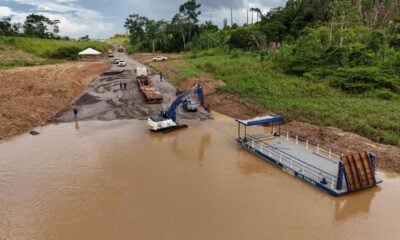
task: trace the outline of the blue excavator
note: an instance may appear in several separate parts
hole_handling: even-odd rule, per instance
[[[185,97],[189,96],[191,94],[197,94],[200,103],[204,108],[204,98],[202,86],[201,84],[197,84],[197,85],[187,90],[180,94],[170,106],[167,111],[163,111],[158,115],[148,117],[148,124],[151,131],[159,131],[170,132],[179,129],[183,128],[187,128],[189,126],[182,124],[178,124],[176,121],[176,112],[179,105],[183,103]]]

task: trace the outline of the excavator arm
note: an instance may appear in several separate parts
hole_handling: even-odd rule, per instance
[[[182,104],[185,97],[191,94],[196,93],[200,102],[201,106],[205,105],[204,104],[204,98],[202,86],[201,84],[198,84],[192,88],[187,90],[178,96],[175,100],[171,105],[169,109],[166,113],[166,118],[170,118],[174,120],[175,122],[176,118],[176,111],[180,104]]]
[[[155,131],[163,131],[164,133],[187,127],[187,125],[183,124],[178,124],[176,121],[176,112],[179,105],[183,103],[184,98],[190,94],[196,93],[198,97],[200,103],[204,108],[204,99],[203,90],[201,84],[197,84],[196,86],[192,88],[187,90],[178,96],[173,103],[172,103],[167,111],[163,111],[157,116],[152,116],[148,118],[148,125],[150,126],[150,130]]]

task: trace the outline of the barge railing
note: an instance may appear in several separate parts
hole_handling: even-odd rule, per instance
[[[281,138],[287,140],[287,141],[291,141],[296,143],[296,145],[301,144],[307,148],[308,149],[314,149],[315,153],[319,155],[335,161],[340,161],[341,157],[345,155],[342,151],[339,150],[332,147],[326,146],[323,145],[317,142],[310,140],[307,138],[297,134],[294,134],[291,132],[282,129],[281,128],[280,133]]]
[[[277,161],[282,165],[287,167],[286,171],[293,171],[288,173],[293,174],[296,172],[300,173],[305,176],[311,178],[307,180],[313,180],[318,179],[320,183],[330,187],[332,189],[336,189],[337,180],[337,176],[334,175],[316,167],[305,162],[266,143],[261,141],[254,137],[249,135],[245,135],[245,140],[252,148],[269,157]]]

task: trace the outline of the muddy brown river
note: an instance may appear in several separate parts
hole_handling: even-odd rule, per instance
[[[381,186],[363,192],[337,198],[331,196],[273,167],[239,147],[235,142],[236,125],[232,119],[218,115],[214,121],[186,121],[190,128],[166,135],[149,133],[145,121],[130,120],[105,122],[95,121],[50,125],[37,130],[42,133],[38,136],[25,135],[0,144],[0,239],[36,239],[108,239],[174,239],[306,239],[349,239],[353,240],[378,239],[393,240],[400,239],[400,177],[394,174],[380,173],[385,182]]]

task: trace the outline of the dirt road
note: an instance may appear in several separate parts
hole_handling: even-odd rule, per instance
[[[70,63],[42,66],[18,68],[10,70],[0,71],[0,140],[15,136],[29,130],[34,127],[40,126],[46,124],[47,120],[56,112],[68,106],[71,100],[75,98],[95,79],[103,72],[109,68],[109,64],[101,63],[91,63],[74,62]]]
[[[74,121],[73,107],[78,109],[78,120],[104,120],[127,119],[144,119],[153,114],[157,114],[162,110],[167,110],[176,97],[176,89],[166,80],[161,81],[159,74],[151,70],[150,78],[155,87],[162,93],[164,100],[162,104],[147,104],[143,95],[139,90],[137,85],[135,71],[136,67],[144,65],[131,58],[124,53],[116,53],[115,57],[124,59],[128,62],[126,67],[120,67],[114,64],[110,70],[106,72],[93,83],[82,95],[78,97],[70,107],[56,114],[51,120],[51,122],[67,122]],[[188,113],[179,108],[177,114],[177,119],[193,119],[204,120],[209,118],[209,113],[203,109],[199,109],[197,113]],[[126,83],[126,89],[123,87]]]

